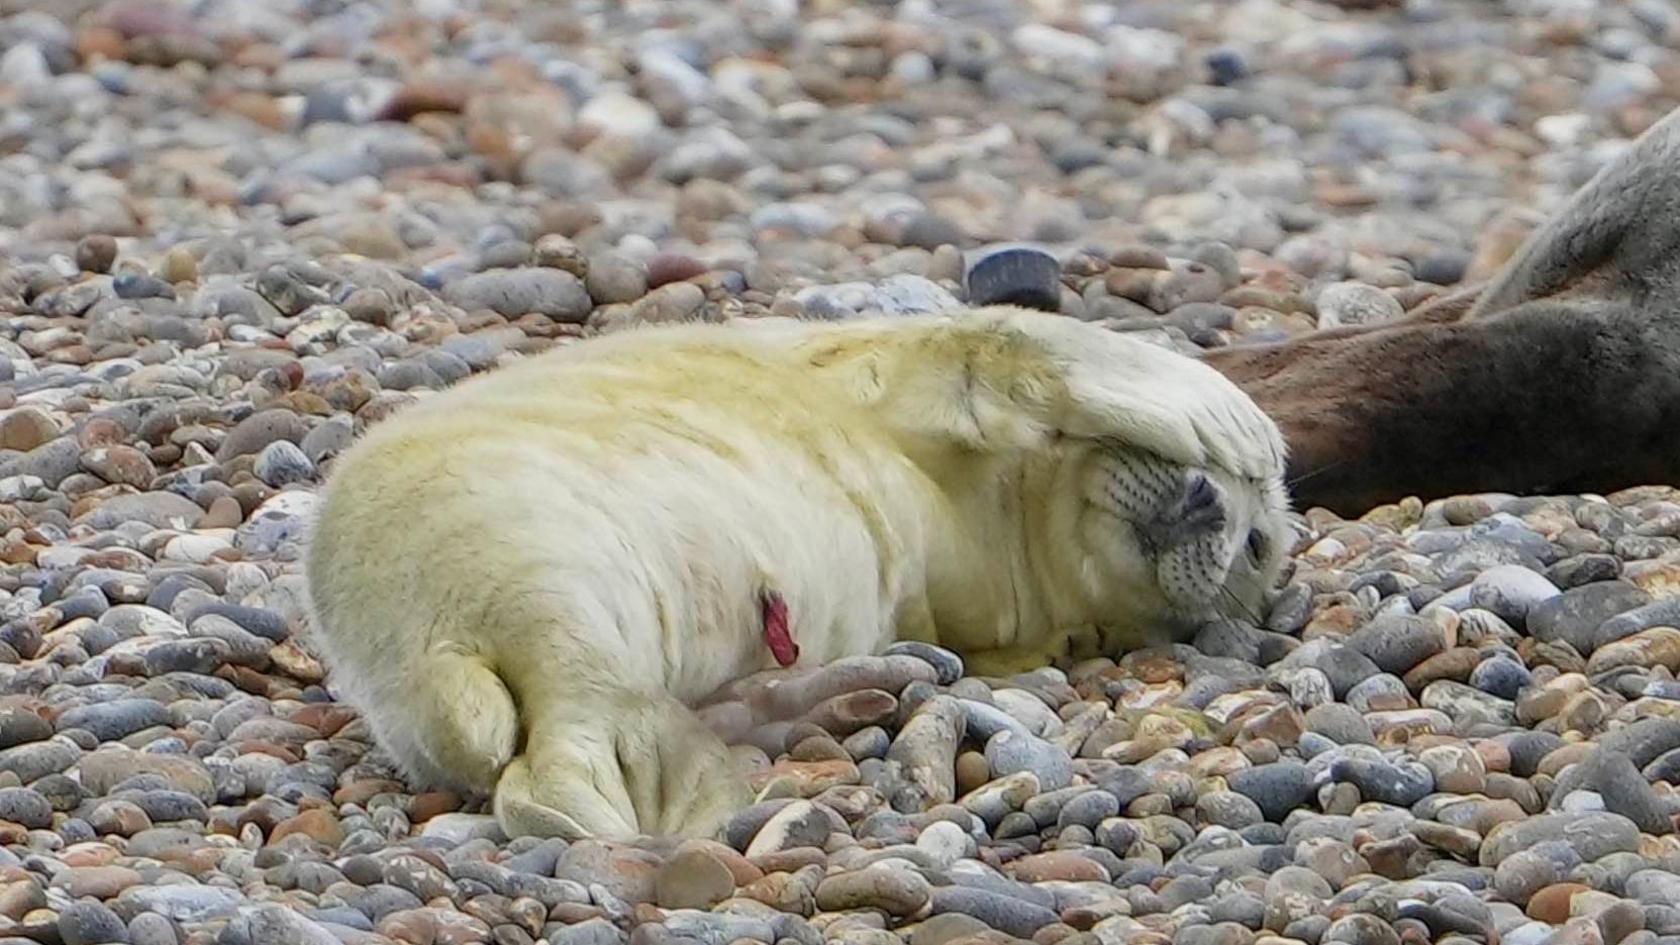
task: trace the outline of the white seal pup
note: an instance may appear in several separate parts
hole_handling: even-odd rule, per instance
[[[1275,577],[1285,541],[1284,448],[1275,425],[1231,382],[1196,360],[1070,318],[992,307],[949,317],[818,323],[774,321],[636,329],[579,343],[476,377],[394,415],[353,445],[330,474],[307,556],[315,628],[334,683],[367,718],[378,741],[416,782],[493,794],[493,809],[508,833],[623,838],[639,834],[710,834],[751,797],[726,748],[689,707],[725,684],[782,662],[814,665],[914,638],[953,648],[979,668],[1106,652],[1178,636],[1221,611],[1257,610]]]

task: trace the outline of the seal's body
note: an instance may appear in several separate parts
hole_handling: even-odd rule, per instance
[[[360,441],[333,470],[310,547],[308,569],[318,635],[334,681],[369,720],[379,741],[417,781],[495,793],[495,809],[507,832],[610,836],[710,832],[748,798],[725,749],[688,708],[724,684],[795,657],[801,666],[877,651],[898,638],[939,642],[980,664],[1115,651],[1190,627],[1228,605],[1256,609],[1276,569],[1283,541],[1282,445],[1275,428],[1231,383],[1195,361],[1067,318],[990,308],[956,317],[818,324],[774,321],[634,330],[585,342],[480,376],[395,415]]]

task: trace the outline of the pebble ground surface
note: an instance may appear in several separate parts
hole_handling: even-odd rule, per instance
[[[1189,644],[1005,679],[968,677],[951,653],[913,646],[726,692],[705,714],[738,742],[765,796],[713,843],[508,841],[473,800],[405,789],[324,677],[304,628],[297,536],[332,460],[361,429],[462,378],[582,336],[637,322],[940,311],[983,298],[1043,296],[1063,313],[1186,350],[1383,320],[1496,267],[1543,216],[1680,98],[1680,11],[1664,0],[1184,0],[1177,2],[718,0],[541,3],[516,0],[0,0],[0,945],[235,945],[736,943],[1179,945],[1672,945],[1680,940],[1680,491],[1655,486],[1606,497],[1471,496],[1385,507],[1352,521],[1308,509],[1280,601],[1254,625],[1214,625]]]

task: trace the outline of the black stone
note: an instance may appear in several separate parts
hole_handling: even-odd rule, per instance
[[[1219,86],[1231,85],[1247,77],[1250,73],[1249,67],[1243,56],[1238,51],[1228,48],[1220,48],[1209,53],[1204,60],[1208,68],[1212,84]]]
[[[1023,248],[1011,248],[993,252],[976,261],[971,267],[967,277],[969,303],[976,305],[1015,305],[1050,312],[1059,312],[1061,298],[1060,265],[1054,257],[1040,250]]]

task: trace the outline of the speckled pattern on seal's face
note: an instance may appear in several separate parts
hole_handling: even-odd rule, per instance
[[[1256,623],[1262,617],[1288,545],[1287,498],[1280,480],[1241,477],[1217,468],[1192,468],[1168,462],[1153,454],[1113,444],[1093,454],[1086,478],[1087,499],[1105,521],[1115,556],[1138,560],[1164,603],[1169,625],[1163,629],[1176,638],[1190,635],[1198,625],[1217,615]],[[1141,641],[1110,641],[1111,645],[1129,646]]]

